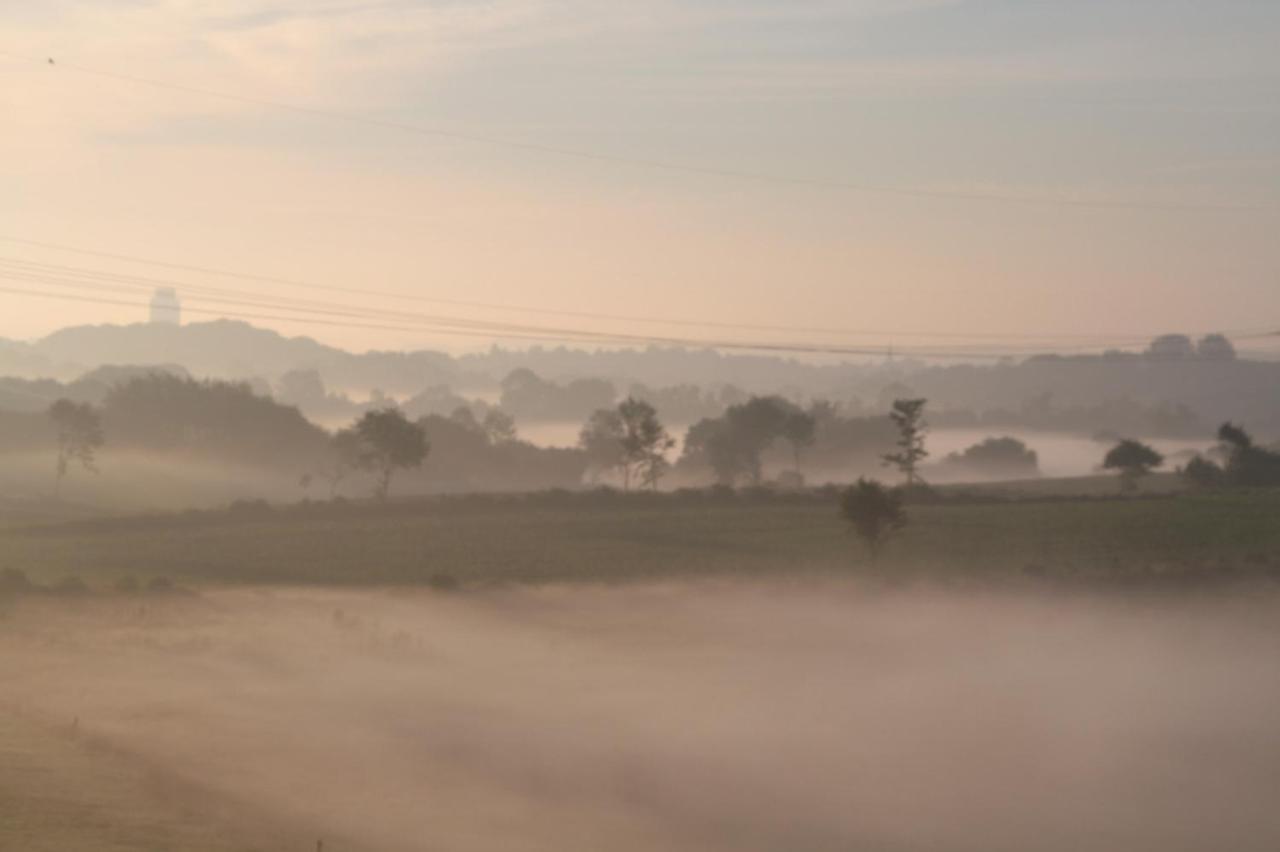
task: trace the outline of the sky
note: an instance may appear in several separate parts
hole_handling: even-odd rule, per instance
[[[922,346],[934,341],[997,340],[1038,347],[1088,340],[1128,341],[1165,331],[1246,333],[1280,328],[1280,2],[1264,0],[488,0],[0,0],[0,337],[34,339],[68,324],[139,321],[152,278],[177,285],[194,321],[228,313],[264,315],[256,322],[350,348],[474,349],[494,342],[493,323],[686,339]],[[251,306],[248,298],[322,301],[382,315],[310,314]],[[103,253],[257,275],[234,279],[107,257]],[[476,323],[465,335],[446,335],[422,315]],[[732,329],[639,321],[653,317],[756,326]],[[263,279],[281,279],[340,289],[321,291]],[[234,292],[209,302],[210,286]]]

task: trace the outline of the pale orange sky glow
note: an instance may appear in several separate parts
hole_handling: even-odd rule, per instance
[[[581,0],[343,3],[62,0],[32,8],[0,8],[0,236],[363,290],[558,310],[878,332],[838,336],[841,343],[911,343],[911,333],[1110,336],[1280,328],[1280,7],[1267,3],[809,2],[586,3]],[[199,301],[198,285],[472,319],[707,339],[730,332],[416,303],[212,277],[0,240],[0,261],[171,280],[194,309],[252,312]],[[0,266],[0,336],[28,340],[69,324],[139,321],[143,307],[54,299],[49,293],[134,302],[142,295],[38,281]],[[347,347],[473,349],[493,339],[272,320],[259,323]],[[328,117],[104,76],[108,73],[334,112]],[[833,334],[734,331],[734,339],[835,341]],[[367,122],[390,122],[513,143],[509,145],[429,135]],[[639,160],[745,173],[736,177],[648,167]],[[573,149],[603,160],[531,150],[519,145]]]

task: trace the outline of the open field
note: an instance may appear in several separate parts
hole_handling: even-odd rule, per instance
[[[313,850],[320,837],[327,852],[618,850],[624,852],[931,849],[942,852],[1274,850],[1280,843],[1280,816],[1274,806],[1280,711],[1280,600],[1274,593],[1157,599],[918,590],[872,591],[850,580],[811,579],[801,583],[752,580],[510,587],[454,596],[405,591],[264,588],[206,591],[197,598],[26,600],[0,619],[0,677],[7,700],[0,714],[0,848],[18,850]],[[27,722],[15,721],[6,707],[20,700]]]
[[[1126,499],[958,499],[910,507],[911,524],[872,566],[824,496],[560,494],[277,506],[247,503],[226,511],[73,520],[0,530],[0,569],[17,568],[43,586],[79,575],[94,593],[0,597],[0,850],[271,852],[278,850],[364,852],[554,850],[941,850],[945,852],[1274,850],[1280,839],[1272,792],[1280,754],[1276,661],[1280,656],[1280,492],[1239,491]],[[1235,581],[1208,595],[1110,595],[1107,583],[1220,578]],[[165,577],[192,590],[187,595],[114,592],[120,578]],[[1054,578],[1092,580],[1064,593]]]
[[[140,850],[198,852],[266,852],[273,831],[245,831],[243,814],[219,802],[218,798],[175,787],[174,778],[130,754],[123,754],[93,737],[83,735],[73,717],[37,715],[30,718],[13,710],[10,702],[23,699],[6,688],[5,705],[0,707],[0,850],[21,852],[136,852]]]
[[[844,573],[871,570],[861,546],[846,530],[829,501],[811,496],[783,499],[549,494],[517,498],[468,498],[372,504],[316,504],[287,507],[248,506],[236,511],[97,520],[0,531],[0,567],[18,568],[42,583],[78,575],[92,587],[108,587],[120,577],[166,577],[181,583],[419,584],[447,575],[467,585],[501,581],[638,580],[676,576]],[[1269,573],[1280,569],[1280,491],[1235,492],[1128,500],[1064,500],[943,503],[910,507],[910,525],[889,547],[875,571],[960,580],[1035,575],[1112,578],[1242,571]]]

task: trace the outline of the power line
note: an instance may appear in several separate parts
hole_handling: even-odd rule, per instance
[[[52,72],[62,70],[162,89],[236,102],[339,122],[357,124],[494,147],[637,168],[741,181],[838,190],[932,200],[993,203],[1012,205],[1091,209],[1179,211],[1254,211],[1274,209],[1272,205],[1251,205],[1191,202],[1165,202],[1125,199],[1082,199],[1048,196],[919,189],[909,187],[758,172],[599,152],[582,149],[524,142],[479,134],[433,128],[415,124],[367,117],[350,113],[219,91],[68,63],[60,59],[55,64],[47,58],[38,59],[0,50],[0,55],[23,62],[37,63]]]
[[[354,308],[344,305],[268,298],[266,302],[252,294],[221,288],[206,288],[163,279],[130,276],[0,258],[0,273],[24,282],[85,289],[132,293],[159,285],[181,288],[186,292],[211,292],[215,295],[197,295],[196,300],[243,307],[272,309],[330,317],[421,324],[430,329],[461,328],[487,332],[497,337],[515,334],[538,335],[548,339],[593,343],[655,344],[706,347],[722,341],[603,332],[590,329],[572,329],[499,323],[473,319]],[[1025,353],[1025,348],[988,344],[977,344],[966,346],[952,345],[946,353],[957,358],[975,355],[1013,355]],[[1130,346],[1146,342],[1149,337],[1122,341],[1111,338],[1106,345],[1113,347]],[[825,343],[819,344],[781,344],[790,346],[817,345],[833,351],[847,349],[849,344]],[[1058,351],[1098,349],[1105,344],[1096,342],[1086,346],[1057,347]],[[747,345],[743,340],[730,343]]]
[[[278,284],[298,288],[366,297],[373,296],[415,302],[573,318],[729,330],[808,334],[828,334],[873,337],[1030,341],[1094,341],[1099,343],[1116,342],[1118,335],[928,332],[894,331],[832,327],[814,327],[724,322],[720,321],[653,317],[552,309],[530,306],[470,301],[314,283],[300,280],[204,266],[179,263],[22,238],[0,234],[0,240],[22,245],[168,269],[212,275],[247,281]],[[198,286],[166,280],[134,276],[161,286],[180,286],[188,290]],[[1149,339],[1154,333],[1133,333],[1122,336],[1136,343]]]
[[[633,345],[637,343],[684,348],[821,355],[880,357],[886,353],[884,347],[860,347],[712,340],[699,340],[602,334],[593,340],[572,339],[559,335],[456,328],[436,328],[433,333],[447,336],[520,339],[525,340],[587,342],[606,344]],[[378,323],[330,320],[320,318],[184,307],[184,311],[204,315],[249,320],[299,323],[351,329],[366,329],[421,333],[426,329],[419,327]],[[58,300],[139,308],[147,308],[148,302],[0,286],[0,293]],[[910,350],[903,354],[922,359],[973,360],[998,360],[1014,357],[1014,353],[971,353],[948,351]],[[15,280],[10,276],[0,273],[0,280]],[[1027,357],[1052,353],[1020,353]],[[18,278],[18,283],[30,283]]]
[[[701,349],[768,352],[786,354],[796,354],[883,357],[886,351],[883,347],[852,347],[736,341],[688,340],[673,338],[648,338],[641,341],[656,345]],[[354,329],[352,328],[422,333],[424,328],[383,323],[340,321],[322,318],[183,307],[189,313],[246,320],[288,322]],[[147,302],[7,287],[0,287],[2,293],[68,301],[140,308],[147,306]],[[513,332],[503,333],[477,329],[457,328],[437,328],[434,333],[448,336],[492,338],[496,336],[515,339],[549,341],[561,341],[566,339],[557,335]],[[908,350],[905,354],[913,358],[955,360],[1003,360],[1015,357],[1014,353],[970,353],[949,351]],[[630,337],[619,339],[602,334],[594,343],[636,343],[636,339]],[[1059,354],[1041,351],[1018,353],[1023,358]],[[0,280],[11,280],[7,275],[0,273]]]

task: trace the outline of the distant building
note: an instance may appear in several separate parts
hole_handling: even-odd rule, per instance
[[[179,325],[181,320],[181,303],[174,288],[156,288],[150,302],[150,322],[164,324]]]

